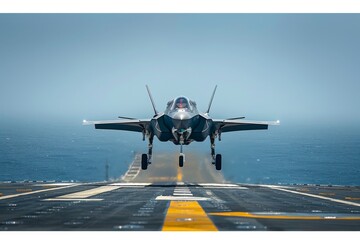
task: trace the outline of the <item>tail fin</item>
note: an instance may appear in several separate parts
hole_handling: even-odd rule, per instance
[[[216,85],[212,94],[211,99],[209,103],[208,110],[207,108],[206,114],[208,114],[210,110],[214,96],[217,88],[217,85]]]
[[[153,109],[155,113],[156,116],[158,113],[158,111],[156,109],[152,96],[149,88],[148,85],[146,85],[147,91],[153,107]]]

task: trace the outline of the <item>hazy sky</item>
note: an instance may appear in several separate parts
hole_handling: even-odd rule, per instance
[[[357,124],[360,120],[360,14],[137,14],[0,14],[0,111],[2,119],[52,119],[79,121],[83,119],[96,120],[115,119],[118,115],[145,118],[149,118],[154,114],[145,89],[145,83],[150,86],[158,110],[163,111],[167,101],[179,95],[185,95],[196,101],[200,110],[206,110],[211,93],[217,83],[218,88],[211,111],[213,118],[243,116],[255,120],[281,120],[283,124],[304,122],[308,123]]]

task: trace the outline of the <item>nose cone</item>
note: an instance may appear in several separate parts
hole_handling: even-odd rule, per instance
[[[177,111],[179,112],[175,112],[172,117],[173,119],[178,120],[186,120],[191,118],[191,116],[188,112],[182,111]]]
[[[190,127],[191,123],[191,120],[190,120],[192,117],[191,113],[184,111],[180,111],[174,112],[171,117],[172,119],[172,125],[177,129],[185,129],[189,127]]]

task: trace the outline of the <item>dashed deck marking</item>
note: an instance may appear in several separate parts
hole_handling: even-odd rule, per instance
[[[333,193],[325,192],[320,192],[319,195],[326,196],[334,196],[337,194]]]
[[[190,193],[192,192],[188,189],[176,189],[175,188],[174,193]]]
[[[346,201],[347,200],[357,201],[360,200],[360,197],[345,197]]]
[[[193,196],[193,194],[189,193],[173,193],[173,196]]]
[[[202,197],[185,196],[159,196],[154,200],[162,200],[179,201],[206,201],[210,200],[210,198]]]
[[[24,188],[22,189],[16,189],[16,192],[22,193],[26,192],[30,192],[33,190],[29,188]]]
[[[271,212],[267,213],[260,213],[238,212],[221,212],[219,213],[209,213],[209,215],[217,216],[238,217],[246,218],[267,219],[273,219],[294,220],[360,220],[360,216],[356,215],[357,216],[351,216],[349,213],[348,215],[330,214],[319,215],[305,214],[301,215],[301,213],[294,213],[296,214],[288,213],[275,213]]]
[[[217,231],[216,227],[210,219],[197,201],[171,201],[166,216],[162,230],[165,231]]]

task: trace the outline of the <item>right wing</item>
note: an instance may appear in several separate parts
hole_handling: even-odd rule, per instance
[[[143,132],[148,129],[148,128],[150,124],[150,119],[141,120],[139,119],[133,119],[131,120],[115,120],[95,121],[88,121],[84,120],[82,125],[95,125],[95,129],[100,129],[119,130],[130,131],[139,132]]]
[[[214,118],[213,122],[215,125],[215,129],[221,132],[241,131],[248,130],[255,130],[268,129],[268,125],[278,125],[281,123],[278,121],[259,121],[239,120],[233,120],[229,119],[221,120],[215,120]]]

